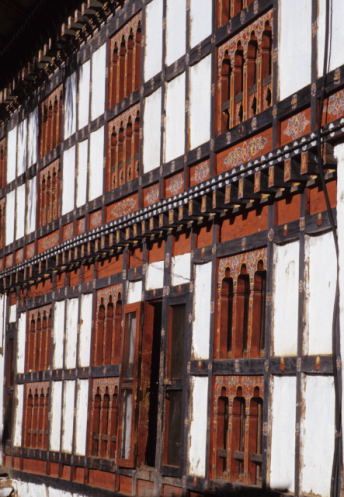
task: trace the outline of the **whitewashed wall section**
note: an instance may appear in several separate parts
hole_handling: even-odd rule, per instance
[[[273,351],[276,356],[297,355],[298,317],[299,283],[299,242],[297,241],[282,246],[276,245],[274,247],[273,268],[273,311],[272,315],[273,337]]]
[[[191,377],[191,399],[190,412],[189,451],[188,457],[189,469],[189,474],[199,477],[205,477],[206,473],[206,459],[207,437],[208,401],[208,378],[198,377]]]
[[[175,256],[172,257],[171,272],[171,282],[172,286],[176,286],[190,283],[191,275],[191,254],[189,253]]]
[[[8,183],[14,180],[16,176],[17,149],[17,127],[15,127],[9,131],[7,137],[7,173],[6,178]]]
[[[66,305],[66,321],[65,344],[65,368],[75,368],[77,364],[77,344],[78,328],[78,324],[79,298],[75,298],[67,300]]]
[[[9,323],[14,323],[16,322],[16,318],[17,306],[14,304],[9,307]]]
[[[63,167],[62,202],[62,215],[66,214],[74,209],[75,197],[75,154],[76,148],[77,147],[73,146],[63,152]]]
[[[64,337],[65,321],[65,301],[59,301],[54,303],[54,312],[53,335],[53,365],[54,369],[61,369],[63,366]]]
[[[92,80],[91,112],[91,119],[94,120],[99,116],[104,113],[105,107],[105,93],[106,71],[106,44],[104,44],[96,50],[92,55],[92,72],[91,76]]]
[[[344,54],[343,50],[344,40],[344,35],[342,19],[344,18],[344,2],[341,0],[332,0],[331,4],[332,6],[332,13],[330,16],[330,34],[329,66],[328,68],[330,71],[344,64]],[[318,46],[318,75],[320,78],[323,74],[324,53],[325,47],[325,22],[326,0],[318,0],[318,40],[317,38]]]
[[[165,140],[164,161],[167,162],[184,154],[185,148],[185,72],[168,83],[166,88],[165,123]]]
[[[90,69],[91,65],[89,60],[80,66],[79,73],[79,90],[78,113],[78,129],[81,129],[88,125],[89,119],[90,95],[90,76],[91,72]]]
[[[20,185],[22,186],[17,187],[16,194],[16,239],[19,239],[24,236],[25,232],[25,205],[26,201],[25,188],[25,184]]]
[[[142,301],[142,281],[137,281],[135,282],[128,282],[127,291],[127,303],[130,304]]]
[[[25,356],[26,334],[26,329],[27,317],[26,313],[21,313],[19,317],[18,323],[17,342],[17,363],[16,372],[20,374],[24,373],[25,369]]]
[[[76,381],[72,380],[64,381],[63,390],[63,400],[62,423],[62,451],[68,453],[72,452],[73,446],[74,415],[75,386]]]
[[[211,286],[210,282],[212,281],[212,263],[211,262],[204,264],[198,264],[194,266],[195,277],[194,280],[194,291],[193,314],[192,343],[192,354],[194,359],[205,359],[209,358],[210,330],[210,325],[212,312],[211,303]]]
[[[15,219],[15,190],[13,190],[7,194],[6,197],[6,246],[14,241]]]
[[[167,0],[166,25],[166,60],[165,58],[166,65],[170,65],[184,55],[186,50],[186,0]]]
[[[22,430],[23,416],[24,394],[24,385],[16,385],[15,390],[15,403],[14,426],[14,430],[13,443],[15,447],[22,447]]]
[[[17,177],[25,172],[27,165],[27,120],[25,119],[19,123],[17,130]]]
[[[76,207],[79,207],[85,204],[87,199],[87,184],[88,162],[88,139],[78,143],[77,164],[77,180],[76,203]]]
[[[308,0],[279,0],[279,96],[281,100],[287,97],[307,85],[311,82],[311,51],[312,35],[311,31],[312,19],[312,2]]]
[[[35,108],[30,114],[28,120],[28,154],[27,152],[28,159],[27,163],[28,167],[29,167],[37,162],[38,150],[38,141],[39,125],[39,121],[38,108]]]
[[[26,219],[26,226],[25,230],[26,234],[30,234],[31,232],[35,231],[36,227],[36,218],[37,196],[37,181],[36,177],[29,179],[27,185],[27,196]]]
[[[189,91],[190,109],[190,148],[192,149],[199,146],[210,139],[211,113],[211,56],[209,55],[203,59],[197,64],[193,65],[190,69],[190,87]]]
[[[65,86],[64,109],[64,139],[68,138],[75,133],[76,129],[77,98],[77,80],[76,73],[74,73],[66,79]]]
[[[93,297],[92,294],[85,294],[81,296],[80,305],[80,332],[79,339],[78,362],[79,367],[86,367],[90,365],[91,342],[92,324],[92,301]]]
[[[161,89],[158,90],[146,98],[144,104],[143,143],[143,169],[145,173],[154,169],[160,165],[161,141]]]
[[[78,455],[86,455],[87,429],[87,417],[86,413],[88,412],[88,398],[89,380],[78,380],[77,385],[77,393],[76,416],[77,422],[75,432],[75,453]]]
[[[145,82],[150,79],[162,70],[162,28],[163,6],[163,0],[154,0],[146,5],[145,41],[145,50],[144,73]]]
[[[102,195],[103,191],[103,177],[104,155],[104,127],[102,127],[90,134],[90,153],[89,176],[89,184],[88,199],[92,200]]]
[[[212,6],[214,2],[211,0],[190,0],[190,44],[191,48],[199,43],[210,35],[212,31]]]
[[[16,490],[19,497],[87,497],[84,494],[72,493],[68,491],[50,486],[46,486],[45,484],[37,484],[20,480],[16,479],[18,480],[14,480],[14,485]]]
[[[146,273],[146,277],[145,284],[146,290],[158,289],[163,287],[164,275],[164,261],[158,261],[148,264]]]
[[[53,407],[50,414],[50,451],[59,451],[61,443],[61,434],[62,412],[62,381],[53,381],[51,389],[51,404]]]

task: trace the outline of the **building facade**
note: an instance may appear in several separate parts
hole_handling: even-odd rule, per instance
[[[237,494],[338,497],[336,468],[341,469],[341,329],[336,324],[343,313],[344,278],[340,263],[344,253],[344,41],[342,0],[90,0],[65,21],[59,37],[50,40],[0,95],[0,269],[0,374],[3,380],[2,437],[2,464],[9,471],[19,497],[139,496],[188,497]]]

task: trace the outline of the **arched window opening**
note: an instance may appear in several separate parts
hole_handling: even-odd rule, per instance
[[[112,69],[111,90],[111,96],[110,94],[111,102],[111,106],[115,105],[118,101],[117,96],[118,85],[119,57],[119,53],[117,43],[115,43],[112,55]]]
[[[222,125],[222,132],[226,131],[229,127],[230,107],[229,100],[230,102],[230,89],[231,71],[231,67],[230,60],[228,55],[228,51],[226,51],[225,56],[222,62],[221,73],[221,103]]]
[[[141,45],[142,41],[142,35],[141,22],[139,22],[135,38],[135,88],[134,86],[135,91],[138,91],[140,87],[141,77],[141,67],[142,49]]]
[[[101,365],[103,362],[103,348],[104,344],[105,312],[105,308],[103,299],[101,299],[101,303],[98,309],[97,322],[96,342],[96,346],[95,365]]]
[[[115,458],[117,443],[117,437],[118,415],[118,389],[116,386],[115,389],[114,393],[112,397],[111,406],[111,416],[110,439],[110,450],[109,455],[111,459]]]
[[[262,37],[261,49],[262,61],[262,82],[271,76],[272,68],[272,35],[270,26],[267,20],[265,27]]]
[[[134,81],[133,80],[135,67],[134,69],[134,38],[132,29],[131,28],[130,32],[127,45],[127,56],[126,85],[126,94],[125,96],[127,97],[132,93],[133,89],[133,85]]]
[[[32,426],[33,410],[33,398],[32,393],[30,388],[29,393],[29,394],[27,398],[26,419],[25,434],[25,446],[27,447],[31,447]]]
[[[259,356],[264,349],[265,345],[264,335],[265,325],[265,314],[266,292],[266,272],[264,269],[263,261],[258,261],[257,270],[254,276],[253,298],[252,315],[252,331],[251,352],[251,356]]]
[[[107,386],[103,398],[102,413],[101,420],[101,448],[100,453],[101,457],[107,457],[108,443],[108,437],[110,406],[110,399]]]
[[[110,295],[106,311],[106,318],[105,337],[104,364],[111,364],[111,359],[112,345],[114,338],[114,307],[112,302],[112,298]]]
[[[38,422],[39,418],[38,408],[39,410],[39,397],[37,389],[35,391],[33,404],[32,421],[32,430],[31,447],[36,449],[37,445],[38,437],[39,426]]]
[[[97,392],[94,398],[93,414],[92,439],[92,455],[97,456],[98,456],[99,445],[100,427],[100,421],[101,401],[101,397],[98,389],[97,388]]]
[[[29,340],[28,349],[28,370],[32,370],[34,367],[34,360],[35,348],[36,328],[36,323],[33,315],[30,324]]]
[[[229,404],[225,386],[221,390],[221,395],[218,400],[217,413],[217,476],[220,477],[228,470],[227,465],[228,434],[229,426]]]
[[[113,127],[111,136],[110,167],[110,189],[112,189],[116,188],[118,184],[117,171],[116,157],[117,151],[117,135],[115,127]]]
[[[257,83],[257,63],[258,45],[257,40],[254,33],[252,33],[250,40],[248,44],[247,57],[247,81],[249,92],[256,87]]]
[[[234,353],[235,357],[240,357],[247,351],[248,341],[249,313],[250,285],[249,276],[247,273],[246,266],[244,263],[241,268],[241,272],[237,281],[236,304],[236,326],[235,349]]]
[[[244,55],[242,46],[240,42],[239,42],[237,46],[237,50],[236,50],[234,59],[235,63],[234,68],[234,93],[235,97],[237,97],[242,94],[243,90],[243,81],[244,59]]]
[[[245,400],[243,396],[241,387],[237,387],[237,396],[233,399],[232,418],[232,442],[231,446],[232,450],[232,474],[234,478],[240,477],[244,472],[244,463],[245,441],[245,425],[246,419],[245,404]]]
[[[218,0],[217,3],[217,20],[218,26],[222,26],[227,23],[230,19],[231,15],[231,6],[232,0]]]
[[[119,292],[116,304],[115,313],[115,337],[114,344],[113,357],[115,362],[118,362],[121,355],[122,333],[122,304],[121,295]]]
[[[234,16],[240,13],[243,8],[243,0],[234,0],[233,11],[233,16]]]
[[[221,358],[225,358],[229,356],[227,355],[232,352],[232,337],[233,329],[232,331],[233,321],[233,280],[230,275],[230,269],[226,268],[225,277],[222,282],[221,291],[220,303],[221,307],[220,312],[220,333],[219,354]]]
[[[139,171],[139,160],[140,130],[140,114],[138,110],[137,113],[134,124],[134,169],[133,173],[135,177],[138,177]]]
[[[263,432],[263,401],[260,395],[259,387],[255,387],[254,392],[254,397],[250,400],[249,439],[249,472],[250,482],[254,484],[258,483],[261,479],[262,452]]]
[[[38,424],[37,443],[37,447],[42,448],[43,446],[43,434],[44,414],[45,398],[44,394],[42,390],[39,396],[38,415]]]
[[[118,156],[118,168],[119,182],[119,186],[123,184],[124,182],[124,142],[125,138],[124,133],[123,122],[121,122],[119,132]]]
[[[120,51],[119,74],[119,103],[124,98],[125,84],[125,73],[126,51],[126,45],[124,36],[123,35],[120,47]]]
[[[39,361],[41,348],[42,330],[42,324],[41,315],[39,311],[37,319],[36,335],[35,346],[34,367],[35,369],[39,369]]]
[[[129,117],[126,129],[126,166],[125,164],[126,170],[126,174],[124,175],[124,179],[125,181],[129,181],[131,180],[133,176],[132,169],[132,141],[133,135],[131,118],[129,115]]]

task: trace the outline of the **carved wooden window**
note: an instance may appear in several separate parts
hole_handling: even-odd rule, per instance
[[[249,420],[249,474],[251,483],[255,484],[261,480],[262,450],[263,434],[263,401],[260,395],[259,387],[255,387],[254,394],[250,401]]]
[[[60,193],[61,189],[60,180],[60,172],[59,161],[57,160],[46,167],[42,170],[39,176],[39,223],[41,227],[57,219],[60,214]]]
[[[217,299],[218,311],[215,340],[215,356],[220,359],[242,357],[260,357],[264,350],[265,309],[266,299],[266,249],[256,251],[227,258],[221,259],[219,265],[219,275]]]
[[[247,58],[247,83],[248,105],[248,117],[251,117],[255,115],[257,111],[257,94],[258,72],[258,43],[254,33],[252,31],[250,40],[248,45]]]
[[[222,477],[226,473],[228,469],[228,457],[227,453],[228,447],[229,419],[229,403],[226,389],[224,386],[221,391],[221,395],[218,399],[217,404],[217,429],[216,450],[217,454],[216,463],[216,472],[218,477]]]
[[[261,85],[262,89],[261,99],[262,105],[262,110],[263,110],[271,106],[272,93],[271,92],[272,84],[271,80],[272,72],[272,32],[269,21],[266,21],[265,25],[265,29],[263,33],[261,47],[261,77],[262,81]]]
[[[140,133],[140,117],[139,106],[136,105],[117,118],[109,124],[109,146],[107,162],[108,163],[107,172],[107,189],[110,191],[138,177]]]
[[[50,305],[30,311],[28,315],[26,347],[26,371],[42,371],[48,369],[50,365],[51,342],[52,328],[52,308]]]
[[[103,378],[105,379],[93,380],[92,389],[92,393],[90,418],[89,454],[94,457],[106,459],[115,459],[117,447],[118,415],[119,399],[118,378]]]
[[[59,144],[61,140],[61,128],[63,108],[63,87],[59,86],[41,105],[41,118],[40,141],[40,156],[42,158]]]
[[[110,55],[111,61],[109,83],[109,106],[112,107],[131,95],[134,92],[139,90],[141,82],[142,34],[141,23],[141,13],[139,13],[116,34],[110,41]]]
[[[253,0],[218,0],[216,5],[217,9],[217,26],[221,26],[225,24],[233,17],[240,14],[241,10],[248,7],[253,3]]]
[[[48,443],[49,429],[48,425],[49,403],[49,385],[48,381],[43,383],[27,384],[25,387],[25,398],[24,421],[24,446],[28,448],[33,448],[45,450],[48,450]]]
[[[6,139],[3,139],[0,143],[0,188],[4,188],[6,184],[6,170],[7,156]]]
[[[121,286],[116,286],[107,288],[98,292],[97,297],[96,322],[93,352],[93,365],[97,366],[114,364],[119,363],[121,355],[122,337],[122,309]]]
[[[4,198],[0,200],[0,246],[1,248],[5,246],[6,218],[6,209],[5,198]]]
[[[245,399],[242,395],[241,387],[238,387],[236,396],[233,401],[232,414],[232,439],[231,444],[232,452],[231,471],[234,478],[237,479],[244,474],[244,463],[245,441],[246,404]]]

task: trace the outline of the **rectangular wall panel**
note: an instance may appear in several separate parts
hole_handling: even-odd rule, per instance
[[[16,172],[17,142],[17,126],[8,132],[7,139],[7,173],[6,178],[8,183],[14,180],[16,176]]]
[[[192,350],[194,359],[205,359],[209,358],[210,330],[211,308],[211,292],[212,270],[212,263],[211,262],[204,264],[199,264],[195,265],[194,297],[193,314]]]
[[[163,0],[154,0],[146,5],[146,15],[145,38],[145,50],[144,73],[145,82],[150,79],[162,70],[162,27],[163,5]]]
[[[344,37],[343,24],[342,20],[344,17],[344,2],[341,0],[332,0],[331,4],[332,8],[332,13],[330,17],[330,32],[332,36],[330,36],[329,64],[328,66],[329,72],[344,64],[344,51],[343,53]],[[318,39],[317,37],[318,45],[318,75],[320,78],[323,74],[324,55],[325,47],[325,24],[326,0],[318,0]]]
[[[89,120],[90,94],[90,60],[80,66],[79,73],[79,90],[78,113],[78,129],[82,129],[88,124]]]
[[[22,429],[23,417],[24,395],[24,385],[16,385],[15,390],[15,397],[16,401],[15,404],[14,429],[13,445],[16,447],[22,447]]]
[[[144,106],[143,138],[144,142],[143,149],[143,166],[144,172],[151,171],[160,165],[161,141],[161,89],[158,90],[145,99]]]
[[[186,50],[186,0],[167,0],[166,30],[166,65],[170,65],[184,55]]]
[[[100,115],[104,113],[105,105],[105,98],[106,64],[106,44],[104,44],[94,52],[92,56],[92,86],[91,109],[91,119],[94,120]]]
[[[14,305],[10,305],[9,310],[9,323],[15,323],[16,321],[16,316],[17,308],[16,304],[12,304]]]
[[[299,279],[299,241],[280,246],[275,244],[274,249],[273,276],[273,345],[274,355],[279,356],[297,355],[298,317]]]
[[[90,134],[90,153],[89,176],[89,191],[88,200],[92,200],[102,195],[103,191],[103,175],[104,153],[104,127],[102,127]]]
[[[64,114],[64,139],[68,138],[75,133],[76,129],[76,117],[77,105],[76,107],[77,99],[77,91],[76,81],[77,83],[76,73],[74,73],[66,79],[65,86]]]
[[[165,149],[164,158],[165,162],[169,161],[183,154],[185,150],[185,72],[168,83],[166,93],[166,108],[165,112],[166,116],[165,121]]]
[[[67,300],[66,305],[66,322],[65,345],[66,343],[65,352],[65,368],[76,368],[76,351],[77,345],[78,323],[78,308],[79,302],[78,298],[74,298]]]
[[[87,428],[87,417],[86,413],[88,412],[88,392],[89,380],[78,380],[77,385],[77,398],[76,417],[77,421],[76,425],[75,448],[75,453],[79,455],[86,455]]]
[[[17,187],[16,198],[16,239],[19,239],[23,237],[25,233],[25,184]]]
[[[63,421],[62,424],[62,451],[72,453],[73,441],[74,417],[74,410],[75,388],[75,381],[65,381],[63,387],[63,412],[62,417]]]
[[[303,404],[304,408],[301,423],[301,490],[303,494],[320,495],[323,497],[330,497],[331,478],[334,447],[335,430],[334,423],[335,402],[334,391],[334,382],[332,377],[310,376],[303,376]]]
[[[63,367],[63,360],[64,340],[65,318],[65,301],[57,301],[54,306],[54,314],[53,337],[53,366],[55,369],[59,369]]]
[[[26,313],[21,313],[18,321],[17,346],[17,364],[16,373],[24,373],[25,369],[25,356],[26,334]]]
[[[88,367],[90,363],[90,350],[91,344],[92,322],[92,316],[93,306],[92,302],[93,298],[92,294],[85,294],[81,296],[80,307],[80,331],[79,342],[78,365],[81,367]]]
[[[148,265],[146,275],[146,283],[145,281],[146,290],[158,289],[163,287],[164,271],[164,261],[158,261],[152,263]]]
[[[190,92],[189,96],[190,104],[190,148],[192,149],[199,146],[210,139],[211,111],[211,54],[197,64],[193,65],[190,69]]]
[[[14,241],[14,237],[15,215],[15,190],[13,190],[7,194],[6,199],[6,246]]]
[[[36,109],[30,113],[28,121],[28,167],[29,167],[37,162],[38,137],[39,127],[39,121],[38,108],[34,108]]]
[[[191,48],[199,43],[210,35],[212,31],[212,8],[213,0],[190,0],[190,42]]]
[[[191,256],[190,252],[185,254],[179,255],[172,257],[171,274],[171,282],[172,286],[182,285],[190,282],[191,276]]]
[[[310,83],[311,79],[311,46],[312,36],[311,32],[312,18],[312,3],[308,0],[279,0],[279,52],[278,56],[279,64],[279,95],[281,100],[294,93]],[[289,35],[293,32],[293,36]],[[289,77],[292,73],[293,77]]]
[[[127,301],[128,304],[139,302],[142,300],[142,281],[138,281],[136,282],[128,282]]]
[[[62,215],[66,214],[74,209],[75,185],[75,146],[73,146],[67,150],[63,154],[63,175],[62,198]]]
[[[26,234],[30,234],[31,232],[35,231],[36,227],[36,219],[37,197],[37,181],[36,176],[27,182],[27,197],[26,220]]]
[[[88,161],[88,139],[78,143],[78,149],[77,182],[76,206],[79,207],[85,204],[87,199],[87,183]]]
[[[17,176],[19,176],[25,172],[27,165],[27,121],[26,119],[19,123],[18,127],[17,136]]]
[[[271,397],[271,448],[270,471],[270,485],[272,489],[288,490],[290,492],[294,492],[295,478],[295,445],[296,413],[296,377],[273,377]]]
[[[189,442],[189,452],[188,461],[190,474],[199,477],[206,477],[206,459],[207,441],[208,395],[208,378],[194,377],[191,380],[191,402]]]
[[[51,393],[52,399],[51,404],[53,407],[51,410],[50,433],[50,451],[60,451],[61,424],[62,426],[62,381],[53,381],[51,389],[52,387]]]

